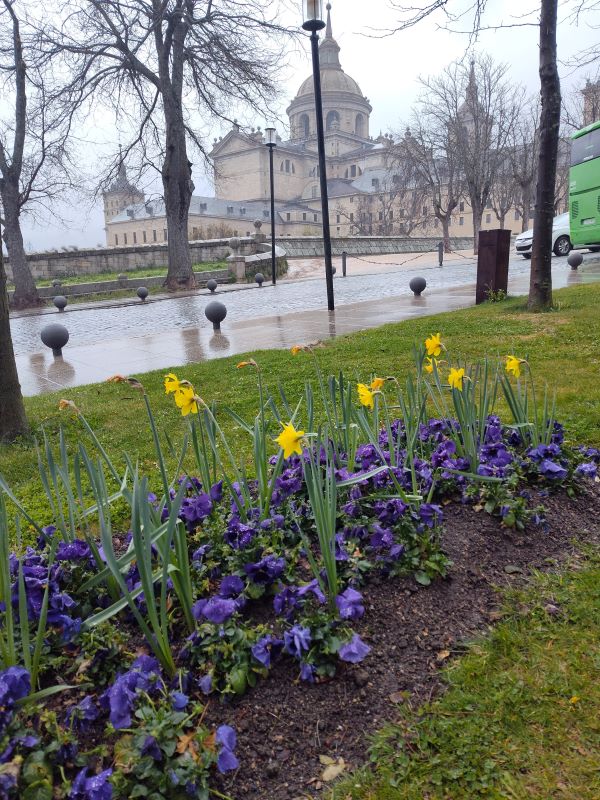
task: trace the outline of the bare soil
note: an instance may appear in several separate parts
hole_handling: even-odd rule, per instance
[[[232,724],[238,732],[239,771],[221,781],[217,788],[235,800],[294,800],[319,796],[324,786],[319,756],[342,757],[347,765],[358,766],[367,758],[368,736],[396,717],[399,702],[416,703],[436,695],[443,687],[439,667],[463,649],[466,641],[483,632],[498,618],[499,587],[522,584],[533,570],[553,570],[577,551],[579,542],[600,543],[600,491],[596,487],[574,500],[563,494],[552,497],[531,498],[534,505],[541,501],[547,509],[547,530],[533,528],[520,535],[501,527],[499,521],[466,505],[450,504],[445,507],[445,533],[442,546],[453,562],[447,578],[424,588],[411,579],[371,581],[364,589],[366,614],[355,629],[373,650],[363,663],[339,671],[335,679],[313,686],[297,681],[297,668],[284,661],[275,666],[268,678],[233,705],[211,702],[206,721]]]

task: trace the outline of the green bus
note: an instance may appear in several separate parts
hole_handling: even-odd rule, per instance
[[[600,245],[600,121],[596,121],[572,135],[571,163],[569,189],[570,231],[571,244],[575,248],[583,248],[591,246],[595,249]]]

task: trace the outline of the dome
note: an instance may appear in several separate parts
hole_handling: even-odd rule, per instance
[[[336,70],[322,66],[320,71],[321,75],[321,88],[323,92],[346,92],[357,95],[362,98],[362,93],[356,81],[348,75],[340,68]],[[301,85],[296,97],[300,97],[314,94],[314,88],[313,77],[311,74]]]
[[[327,22],[325,34],[319,47],[320,79],[326,130],[352,134],[362,139],[368,139],[369,118],[372,108],[368,100],[363,94],[357,82],[343,71],[339,58],[340,47],[333,37],[330,12],[331,6],[327,3]],[[287,110],[293,139],[308,139],[314,135],[316,128],[313,74],[303,81]]]

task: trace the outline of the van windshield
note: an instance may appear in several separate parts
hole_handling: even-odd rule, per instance
[[[600,157],[600,127],[584,135],[572,140],[571,159],[571,166],[575,166],[598,157]]]

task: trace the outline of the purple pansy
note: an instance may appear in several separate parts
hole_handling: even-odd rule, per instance
[[[113,794],[113,787],[109,780],[112,773],[112,769],[107,769],[95,775],[88,777],[88,768],[84,767],[77,775],[73,783],[71,791],[69,795],[69,800],[112,800]]]
[[[244,582],[238,575],[228,575],[223,578],[219,587],[219,595],[222,597],[229,598],[237,596],[244,590],[245,586]]]
[[[141,756],[150,756],[154,761],[162,761],[162,752],[155,737],[149,734],[145,739],[141,749]]]
[[[236,601],[229,598],[219,597],[212,597],[207,600],[200,600],[195,603],[192,610],[197,620],[202,616],[214,624],[221,624],[230,619],[237,609]]]
[[[352,587],[348,587],[347,589],[336,597],[336,604],[338,608],[341,619],[350,619],[354,620],[363,616],[364,612],[364,608],[362,595]]]
[[[58,546],[56,553],[56,561],[78,561],[88,559],[91,555],[91,551],[89,546],[86,542],[76,538],[73,542],[61,542]]]
[[[17,701],[27,697],[31,690],[31,681],[29,672],[24,667],[15,666],[11,666],[0,672],[0,706],[6,708],[11,708]]]
[[[170,695],[172,705],[173,709],[177,711],[181,711],[185,709],[189,701],[189,697],[182,692],[178,691],[172,691]]]
[[[257,562],[245,564],[244,569],[254,583],[267,585],[273,582],[283,574],[285,567],[285,558],[273,555],[269,555]]]
[[[279,653],[283,645],[283,640],[269,634],[264,636],[255,643],[251,649],[253,657],[266,668],[270,668],[271,664],[271,659]]]
[[[287,653],[299,659],[301,658],[304,652],[309,650],[312,639],[310,629],[299,625],[295,625],[291,629],[284,632],[284,648]]]
[[[216,741],[220,746],[217,763],[218,772],[225,773],[237,769],[240,764],[234,752],[237,742],[235,730],[230,725],[222,725],[217,729],[216,736]]]
[[[547,458],[544,458],[539,465],[540,474],[547,479],[554,481],[560,481],[567,477],[567,471],[564,467],[552,460]]]
[[[368,655],[371,650],[371,648],[362,641],[358,634],[354,634],[351,640],[341,647],[338,652],[339,658],[344,661],[352,663],[359,663]]]
[[[598,469],[597,465],[593,462],[585,462],[578,465],[575,471],[575,475],[581,475],[589,478],[593,478],[597,476]]]

